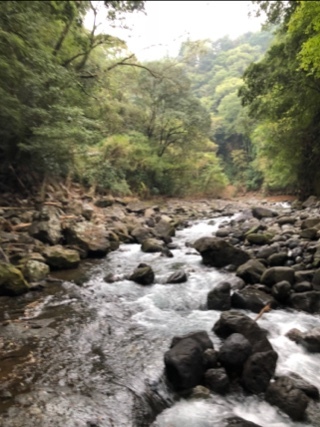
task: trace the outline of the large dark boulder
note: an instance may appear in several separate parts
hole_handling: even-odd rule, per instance
[[[238,267],[237,272],[236,270],[236,275],[242,279],[248,284],[252,284],[259,283],[262,275],[266,269],[266,268],[262,263],[255,259],[252,259]]]
[[[233,333],[237,333],[241,334],[246,337],[252,346],[252,352],[264,352],[268,351],[273,350],[272,346],[266,337],[268,332],[259,327],[257,323],[249,317],[244,314],[237,311],[226,311],[221,314],[219,320],[213,325],[213,330],[219,337],[226,338]]]
[[[235,333],[229,336],[222,345],[219,351],[219,362],[229,371],[237,371],[241,370],[243,365],[252,352],[252,346],[248,340],[241,334]]]
[[[172,341],[171,348],[164,354],[165,372],[168,380],[174,389],[178,391],[192,388],[202,383],[205,371],[203,360],[203,353],[208,348],[213,348],[213,344],[204,330],[196,333],[189,334],[183,337],[175,337]]]
[[[244,388],[249,392],[257,394],[266,391],[270,381],[274,374],[276,368],[276,364],[278,356],[275,351],[271,350],[271,351],[262,352],[258,352],[253,354],[249,357],[245,363],[243,370],[241,381]]]
[[[246,262],[251,258],[248,253],[240,249],[236,248],[232,245],[226,241],[222,239],[211,237],[202,237],[194,242],[193,246],[201,255],[204,264],[219,268],[226,266],[231,264],[237,267]]]
[[[271,295],[260,290],[253,286],[248,286],[243,289],[234,292],[231,297],[231,304],[233,308],[245,309],[253,312],[258,313],[268,304],[274,307],[277,305],[276,301]]]
[[[230,294],[231,287],[230,283],[226,282],[225,282],[218,284],[215,288],[208,293],[207,300],[207,308],[210,310],[219,310],[223,311],[228,310],[231,308],[231,292]]]
[[[291,418],[295,421],[300,421],[304,420],[305,416],[305,412],[307,408],[308,404],[308,398],[304,392],[297,388],[292,380],[288,376],[284,376],[277,379],[277,380],[269,385],[265,396],[266,400],[271,404],[277,406]]]

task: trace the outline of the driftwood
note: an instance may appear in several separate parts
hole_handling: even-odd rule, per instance
[[[16,224],[18,225],[11,226],[13,232],[14,231],[18,231],[29,227],[33,223],[22,223],[20,224]]]
[[[255,321],[257,321],[260,317],[261,319],[262,315],[266,312],[269,312],[271,309],[271,303],[268,304],[264,307],[262,309],[259,313],[254,320]]]

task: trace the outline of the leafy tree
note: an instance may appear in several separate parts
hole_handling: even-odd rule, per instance
[[[265,176],[265,183],[267,187],[282,189],[296,187],[303,198],[317,190],[317,183],[319,176],[318,166],[320,158],[319,95],[319,82],[316,69],[312,65],[312,51],[309,51],[309,62],[304,62],[303,49],[314,34],[310,35],[310,28],[306,31],[305,22],[313,16],[305,11],[315,12],[315,2],[292,2],[291,7],[287,8],[275,42],[268,51],[263,60],[250,66],[245,73],[244,77],[245,85],[241,88],[240,93],[243,104],[248,106],[251,116],[261,121],[256,142],[259,157]]]

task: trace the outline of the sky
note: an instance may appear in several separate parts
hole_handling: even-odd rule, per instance
[[[125,29],[118,27],[113,29],[103,24],[99,27],[109,34],[113,35],[125,40],[130,51],[136,54],[137,58],[142,61],[154,60],[166,56],[174,56],[178,54],[181,42],[188,39],[193,40],[209,39],[214,41],[226,35],[233,38],[250,31],[260,31],[262,18],[248,16],[249,11],[254,9],[251,1],[156,1],[147,1],[145,5],[145,14],[141,12],[136,12],[126,15],[124,22],[130,29]],[[90,19],[88,15],[85,25],[90,27]]]

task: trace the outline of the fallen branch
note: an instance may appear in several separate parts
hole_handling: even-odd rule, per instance
[[[28,227],[31,226],[32,223],[23,223],[19,224],[16,225],[12,226],[11,225],[12,231],[18,231]]]
[[[264,307],[262,308],[264,309],[262,309],[254,320],[255,321],[257,321],[260,317],[261,319],[262,315],[266,312],[269,312],[271,309],[271,303],[269,303]]]

